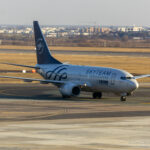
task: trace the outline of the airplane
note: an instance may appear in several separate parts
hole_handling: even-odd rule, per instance
[[[7,78],[23,80],[26,82],[38,81],[42,84],[47,84],[51,83],[58,87],[61,94],[63,98],[66,98],[74,96],[79,96],[81,91],[92,92],[93,94],[93,98],[96,99],[101,99],[102,97],[102,93],[105,92],[110,92],[119,95],[121,101],[126,101],[126,97],[131,95],[139,86],[137,79],[146,77],[150,77],[150,74],[137,76],[134,76],[126,71],[118,69],[113,68],[101,67],[83,66],[67,64],[63,63],[56,59],[52,56],[45,39],[43,35],[40,27],[38,21],[33,21],[34,32],[36,49],[37,63],[35,66],[22,65],[18,64],[8,63],[0,63],[3,64],[12,65],[17,66],[31,68],[35,69],[37,73],[39,73],[44,79],[25,78],[21,77],[5,76],[0,76],[0,78]]]

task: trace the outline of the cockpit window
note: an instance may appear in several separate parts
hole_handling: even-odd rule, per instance
[[[125,80],[126,80],[126,77],[120,77],[120,79]]]
[[[132,77],[120,77],[120,79],[125,80],[129,79],[128,80],[132,79]]]

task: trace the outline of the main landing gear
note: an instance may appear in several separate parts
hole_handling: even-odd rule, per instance
[[[65,99],[70,98],[70,96],[64,95],[62,95],[62,98]]]
[[[96,99],[101,99],[102,97],[102,93],[100,92],[94,92],[93,94],[93,98]]]

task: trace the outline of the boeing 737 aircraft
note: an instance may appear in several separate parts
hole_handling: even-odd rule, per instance
[[[36,48],[37,62],[36,66],[31,66],[23,65],[8,63],[2,63],[5,64],[17,66],[32,68],[36,69],[36,72],[40,74],[44,79],[40,79],[24,78],[20,77],[4,76],[0,76],[0,78],[5,78],[20,79],[25,81],[26,82],[38,81],[41,83],[46,84],[51,83],[55,85],[59,88],[61,94],[62,94],[63,98],[65,98],[73,96],[78,96],[82,90],[83,91],[92,92],[93,94],[93,98],[102,98],[102,93],[105,92],[111,92],[116,94],[120,96],[121,97],[121,101],[126,101],[126,97],[132,94],[134,90],[136,90],[139,86],[139,85],[136,79],[142,78],[145,77],[149,77],[150,75],[133,76],[133,75],[125,71],[117,69],[111,68],[102,67],[80,66],[76,65],[64,64],[54,58],[51,54],[49,50],[46,42],[39,25],[38,21],[34,21],[33,24],[34,28],[35,40]]]

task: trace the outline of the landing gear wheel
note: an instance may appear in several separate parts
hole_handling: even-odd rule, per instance
[[[70,98],[70,96],[64,95],[62,95],[62,97],[63,99]]]
[[[121,101],[126,101],[126,96],[121,96],[121,100],[120,98]]]
[[[102,97],[102,93],[100,92],[94,92],[93,94],[93,98],[96,99],[101,99]]]

